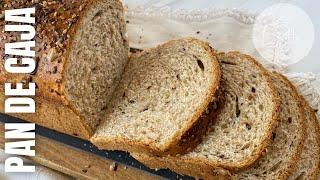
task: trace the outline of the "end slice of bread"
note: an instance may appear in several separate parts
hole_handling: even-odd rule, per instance
[[[105,121],[101,123],[91,141],[101,149],[116,150],[122,150],[132,152],[140,152],[151,153],[160,155],[169,154],[176,154],[184,152],[186,147],[178,145],[186,133],[201,120],[201,116],[206,110],[213,98],[220,82],[220,67],[215,53],[208,44],[196,39],[190,38],[184,38],[186,39],[174,40],[151,49],[132,55],[120,82],[115,92],[111,105],[108,109],[106,114]]]
[[[307,130],[306,129],[307,136],[305,140],[301,155],[297,164],[297,166],[294,172],[290,175],[289,180],[316,180],[320,172],[320,131],[319,126],[316,115],[314,111],[308,104],[306,100],[302,97],[301,97],[304,108],[304,111],[306,116]]]
[[[217,115],[202,142],[192,151],[184,155],[173,157],[174,156],[160,157],[152,156],[144,154],[132,153],[134,157],[152,168],[169,168],[177,172],[190,175],[199,178],[208,178],[227,177],[231,174],[225,169],[236,170],[249,166],[259,158],[269,143],[278,117],[279,97],[277,92],[267,71],[251,57],[235,52],[231,52],[226,54],[222,53],[217,56],[222,67],[222,81],[221,85],[224,90],[224,99]]]
[[[125,37],[126,31],[126,26],[123,14],[124,14],[121,2],[117,0],[98,0],[90,2],[90,6],[84,6],[88,9],[81,19],[78,24],[68,48],[68,57],[63,74],[63,87],[65,98],[69,100],[69,106],[80,116],[87,128],[91,131],[91,135],[93,134],[101,120],[105,112],[105,108],[112,97],[112,95],[120,80],[121,76],[128,61],[129,45],[127,38]]]
[[[36,84],[36,95],[34,98],[36,105],[36,113],[10,113],[9,115],[17,117],[36,124],[87,140],[92,136],[105,112],[105,107],[108,105],[113,93],[119,82],[125,67],[128,61],[129,45],[126,35],[126,23],[124,17],[124,9],[120,0],[87,0],[75,1],[67,0],[61,1],[23,0],[19,1],[1,0],[1,11],[8,9],[18,9],[28,7],[37,7],[35,11],[36,22],[35,25],[36,35],[34,39],[36,43],[36,57],[34,57],[36,65],[32,73],[19,74],[7,72],[4,67],[4,63],[0,63],[0,101],[4,102],[5,94],[3,86],[6,83],[20,83],[27,84],[31,82]],[[8,32],[0,31],[0,37],[9,37],[0,40],[0,62],[5,62],[4,44],[13,41],[20,39],[20,32]],[[0,104],[0,112],[5,113],[4,103]],[[6,22],[1,18],[0,25],[3,28]]]

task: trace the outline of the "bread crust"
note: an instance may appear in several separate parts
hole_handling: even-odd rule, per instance
[[[317,137],[318,146],[320,147],[320,128],[319,119],[318,121],[317,116],[315,116],[315,119],[314,124],[316,128],[318,136],[317,135],[318,139]],[[319,179],[320,177],[320,159],[318,163],[318,168],[316,169],[312,175],[313,175],[317,178],[315,179]],[[320,155],[320,152],[319,153]]]
[[[35,3],[30,0],[20,0],[16,1],[4,0],[3,4],[5,8],[0,10],[17,8],[36,7],[36,22],[35,26],[36,32],[36,37],[34,38],[36,42],[36,57],[34,58],[37,62],[36,70],[32,73],[28,74],[11,74],[6,72],[4,68],[4,63],[0,63],[0,80],[1,84],[8,83],[22,82],[26,84],[30,82],[35,82],[37,87],[36,96],[42,97],[37,99],[43,99],[46,101],[40,101],[35,103],[45,103],[49,102],[50,106],[57,109],[61,107],[67,109],[71,112],[69,116],[78,116],[78,121],[72,123],[80,123],[76,126],[71,125],[67,127],[63,125],[58,127],[50,125],[51,121],[47,123],[35,116],[11,114],[32,122],[37,123],[41,122],[42,126],[85,139],[89,139],[92,135],[95,129],[87,124],[67,98],[66,99],[65,86],[66,81],[64,75],[71,47],[79,25],[90,8],[99,2],[103,2],[107,0],[103,0],[59,1],[59,2],[52,0]],[[0,36],[3,40],[0,41],[0,46],[3,47],[5,43],[14,42],[19,38],[19,34],[14,32],[0,32]],[[121,10],[123,15],[123,8],[120,0],[114,0],[116,4],[117,8]],[[4,62],[5,57],[4,50],[2,47],[0,50],[1,55],[0,58]],[[48,111],[46,116],[52,116],[56,114]],[[4,26],[6,21],[0,21],[0,26]],[[3,95],[3,88],[0,91]],[[4,113],[2,108],[0,113]]]
[[[195,142],[188,144],[190,145],[179,146],[184,135],[193,127],[200,123],[197,121],[203,121],[204,124],[209,122],[203,118],[201,120],[201,117],[206,110],[208,106],[215,94],[219,86],[221,75],[220,65],[217,60],[215,51],[209,46],[209,43],[204,42],[197,39],[188,37],[183,39],[191,43],[197,44],[203,47],[211,57],[213,66],[212,73],[213,78],[212,83],[208,89],[206,93],[206,99],[196,111],[195,109],[195,115],[187,121],[188,123],[176,133],[171,141],[165,144],[160,148],[156,147],[154,142],[143,143],[134,141],[130,139],[124,138],[119,137],[106,140],[105,137],[101,138],[94,136],[91,138],[91,142],[101,149],[105,149],[105,148],[113,150],[123,150],[131,152],[140,152],[149,154],[153,154],[161,156],[169,154],[173,155],[185,153],[187,151],[192,147],[195,146]],[[147,53],[151,50],[147,50],[131,55],[134,56],[139,56],[143,53]],[[176,40],[172,40],[165,43],[168,44],[175,43]],[[162,46],[161,44],[154,48],[158,48]]]
[[[304,141],[306,137],[306,121],[305,112],[303,111],[302,102],[299,94],[296,88],[286,77],[281,74],[277,72],[273,72],[274,76],[275,75],[285,83],[289,88],[293,90],[293,96],[295,101],[299,102],[300,106],[299,109],[301,116],[300,123],[301,127],[300,134],[297,134],[297,136],[299,135],[300,137],[298,141],[298,145],[294,151],[295,151],[295,153],[291,158],[291,160],[283,170],[277,175],[276,179],[287,179],[289,176],[294,170],[299,160],[300,155],[302,151],[302,148],[304,144]]]
[[[317,155],[316,157],[312,157],[317,163],[317,165],[315,167],[311,168],[309,167],[307,174],[304,176],[302,177],[307,177],[308,179],[315,180],[317,179],[317,175],[319,175],[320,171],[320,132],[320,128],[318,123],[316,114],[314,111],[303,96],[300,96],[301,101],[306,113],[308,113],[310,117],[310,119],[305,120],[309,122],[314,129],[315,127],[316,138],[317,136],[316,143],[318,146],[315,153]],[[299,165],[301,158],[300,156],[298,163]],[[299,171],[297,168],[296,171]],[[305,133],[309,133],[311,132],[307,132]]]
[[[314,124],[316,128],[318,136],[317,135],[318,139],[317,137],[318,146],[320,147],[320,128],[319,119],[318,121],[317,116],[315,116],[315,119]],[[318,168],[316,169],[312,175],[313,177],[314,175],[316,179],[319,179],[320,177],[320,159],[318,163]],[[320,155],[320,152],[319,153]]]
[[[315,179],[320,178],[320,127],[317,118],[316,114],[312,108],[310,107],[305,99],[303,99],[303,102],[306,107],[311,114],[312,118],[312,123],[313,127],[315,127],[317,135],[317,143],[319,148],[318,149],[317,154],[318,156],[314,158],[318,161],[318,166],[311,170],[309,178],[312,179],[317,180]]]

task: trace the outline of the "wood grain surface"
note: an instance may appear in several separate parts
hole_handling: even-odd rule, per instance
[[[75,148],[55,141],[41,136],[36,136],[36,156],[29,159],[39,164],[64,173],[78,179],[129,179],[133,180],[156,179],[161,179],[161,177],[150,174],[134,168],[125,166],[121,164],[118,164],[111,160],[106,159],[98,156]],[[0,122],[0,148],[4,150],[4,145],[5,141],[4,136],[4,124]]]

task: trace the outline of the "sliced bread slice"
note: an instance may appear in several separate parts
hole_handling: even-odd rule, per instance
[[[320,171],[320,131],[319,126],[316,115],[314,111],[308,104],[306,100],[302,97],[301,97],[304,108],[305,116],[306,114],[307,132],[307,136],[299,159],[298,164],[294,172],[290,175],[289,180],[317,180],[317,175],[319,175]]]
[[[253,166],[246,170],[234,174],[235,179],[287,179],[294,170],[300,156],[305,138],[306,128],[305,115],[303,111],[303,106],[297,91],[290,81],[281,74],[275,72],[272,73],[273,81],[277,88],[281,99],[279,122],[273,133],[271,145],[269,145],[264,154]]]
[[[169,156],[161,158],[144,154],[132,153],[134,157],[152,168],[169,168],[180,173],[194,176],[200,178],[211,178],[216,175],[228,175],[228,171],[223,170],[223,168],[230,169],[240,169],[248,166],[258,159],[269,143],[278,116],[279,100],[278,94],[267,71],[251,57],[235,52],[231,52],[226,54],[222,53],[218,55],[218,59],[222,67],[222,85],[224,89],[225,100],[222,103],[218,114],[202,142],[193,151],[178,157]]]
[[[160,155],[181,153],[185,151],[185,146],[180,146],[179,143],[187,132],[201,120],[200,116],[205,112],[209,104],[213,99],[220,81],[220,67],[214,51],[208,44],[196,39],[190,38],[184,38],[186,39],[174,40],[151,49],[132,55],[117,89],[106,115],[105,121],[101,123],[91,141],[101,149],[116,150],[151,153]]]

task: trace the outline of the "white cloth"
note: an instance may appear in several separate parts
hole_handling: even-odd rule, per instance
[[[287,66],[281,66],[278,64],[265,61],[260,55],[255,48],[252,41],[252,28],[259,11],[243,10],[246,8],[213,8],[213,7],[201,9],[183,9],[171,8],[178,6],[180,1],[168,0],[163,2],[150,1],[142,6],[135,6],[127,8],[126,15],[128,26],[128,33],[130,45],[132,47],[144,49],[153,47],[160,43],[173,39],[192,36],[209,42],[212,46],[219,51],[239,51],[253,56],[270,70],[275,70],[283,73],[295,84],[302,95],[310,102],[311,106],[315,109],[320,109],[320,69],[319,50],[320,46],[319,31],[316,31],[316,38],[314,46],[309,55],[299,62],[293,65]],[[320,28],[320,24],[315,20],[315,28]],[[197,2],[189,0],[188,2],[199,5],[200,1]],[[320,117],[320,110],[317,113]],[[295,5],[297,1],[292,1]]]
[[[196,37],[204,40],[210,42],[213,47],[220,51],[225,51],[236,50],[251,55],[259,60],[270,69],[276,69],[286,74],[294,83],[315,109],[320,109],[320,60],[317,58],[320,57],[320,21],[316,21],[319,16],[318,9],[313,7],[320,7],[320,1],[306,0],[267,0],[263,1],[247,0],[229,0],[231,1],[219,0],[215,1],[209,0],[186,0],[182,1],[176,0],[122,0],[126,7],[126,17],[129,22],[127,28],[130,42],[130,46],[143,49],[153,47],[159,43],[172,39],[188,36]],[[305,10],[311,17],[315,26],[316,32],[316,38],[314,47],[308,56],[301,62],[289,67],[281,67],[277,65],[264,62],[259,54],[255,49],[251,40],[251,34],[252,24],[258,12],[270,5],[277,2],[289,2],[298,5]],[[0,151],[0,169],[3,175],[10,179],[63,179],[68,177],[38,165],[36,169],[36,173],[17,173],[3,174],[3,160],[6,156],[3,151]],[[0,179],[4,178],[0,174]]]

